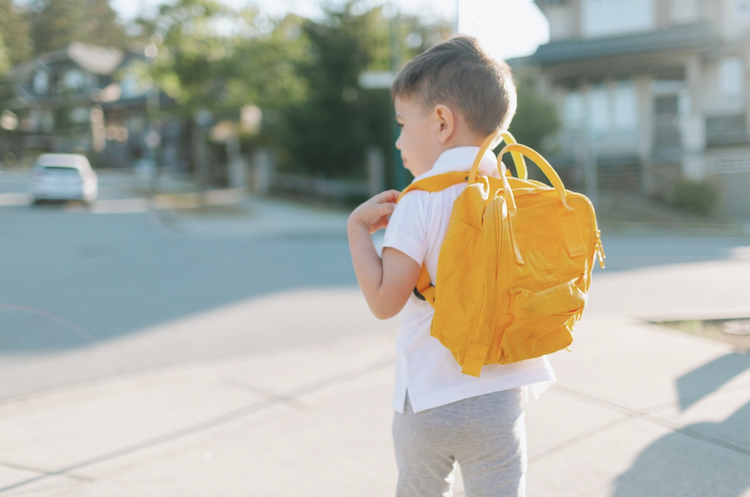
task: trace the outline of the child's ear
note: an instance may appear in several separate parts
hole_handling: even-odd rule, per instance
[[[450,108],[443,104],[437,104],[434,109],[434,114],[438,128],[438,138],[441,143],[446,143],[454,133],[456,124],[455,117],[456,117]]]

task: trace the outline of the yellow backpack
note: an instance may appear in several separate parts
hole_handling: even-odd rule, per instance
[[[585,195],[565,190],[562,181],[550,164],[533,149],[517,143],[508,132],[492,134],[484,141],[470,171],[441,174],[413,183],[402,192],[401,197],[414,189],[435,192],[465,181],[469,184],[455,201],[447,233],[439,255],[437,280],[433,286],[424,264],[414,293],[435,307],[430,333],[452,352],[464,374],[479,376],[483,365],[496,363],[505,364],[541,356],[568,347],[573,341],[573,325],[581,317],[590,283],[594,261],[597,255],[602,268],[604,255],[593,206]],[[502,172],[501,159],[507,152],[512,154],[518,176],[503,175],[499,178],[478,175],[479,164],[486,150],[501,135],[506,144],[498,156],[498,170]],[[527,179],[523,155],[538,165],[553,186]]]

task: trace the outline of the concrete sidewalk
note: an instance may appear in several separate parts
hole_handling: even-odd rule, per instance
[[[295,311],[284,315],[284,322],[317,333],[319,325],[309,318],[327,308],[341,316],[340,323],[361,322],[367,333],[315,346],[113,377],[6,400],[0,404],[0,495],[69,496],[352,496],[363,497],[393,495],[396,477],[390,437],[393,342],[398,326],[396,319],[378,323],[371,315],[355,288],[294,293]],[[526,409],[529,444],[528,496],[750,497],[750,356],[721,343],[648,324],[654,320],[750,317],[750,259],[740,250],[733,259],[649,268],[617,273],[597,272],[584,319],[579,323],[574,353],[560,352],[551,357],[559,382]],[[267,222],[264,214],[252,228],[242,215],[219,226],[201,221],[200,216],[177,215],[175,221],[182,228],[215,236],[256,230],[267,234],[279,222]],[[259,301],[244,319],[268,322],[284,310],[282,293],[275,300]],[[343,219],[308,210],[305,227],[315,222],[341,233]],[[249,199],[248,210],[272,208],[273,201]],[[464,495],[460,483],[453,495]]]

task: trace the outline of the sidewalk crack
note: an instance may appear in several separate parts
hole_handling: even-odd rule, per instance
[[[0,460],[0,466],[11,469],[28,472],[37,473],[42,477],[57,476],[61,476],[82,482],[93,482],[95,479],[73,473],[69,473],[61,474],[56,471],[52,471],[36,467],[13,463],[4,460]]]
[[[286,403],[298,410],[304,411],[306,406],[292,396],[286,395],[235,379],[226,379],[224,383],[230,387],[254,394],[263,396],[266,400],[278,403]]]

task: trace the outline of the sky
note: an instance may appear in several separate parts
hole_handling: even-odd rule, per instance
[[[537,46],[548,42],[548,23],[532,0],[387,0],[391,7],[409,13],[420,13],[428,18],[441,17],[451,21],[455,20],[457,3],[459,7],[459,32],[477,37],[488,52],[496,57],[504,59],[529,55],[535,51]],[[313,19],[321,16],[321,0],[222,0],[228,4],[237,8],[246,5],[258,5],[261,12],[273,17],[279,17],[290,11]],[[123,19],[128,20],[133,18],[141,12],[153,11],[157,5],[164,2],[160,0],[111,0],[111,4]],[[372,5],[381,4],[386,0],[369,0]],[[335,4],[337,0],[328,0],[328,4]]]

